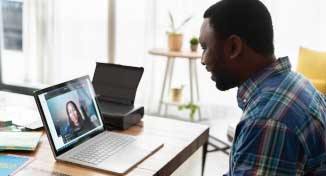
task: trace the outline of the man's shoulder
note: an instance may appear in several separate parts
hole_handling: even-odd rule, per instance
[[[290,72],[279,76],[272,77],[261,84],[251,104],[249,105],[244,114],[247,118],[260,120],[273,119],[281,122],[287,126],[291,128],[299,128],[312,119],[311,115],[319,116],[320,120],[325,120],[325,111],[326,107],[325,103],[324,98],[311,84],[308,80],[301,75],[294,72]]]

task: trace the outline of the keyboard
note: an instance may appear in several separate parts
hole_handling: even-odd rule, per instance
[[[108,135],[104,135],[98,138],[94,141],[88,145],[82,147],[75,153],[70,156],[70,158],[76,160],[96,165],[102,162],[118,151],[134,141],[135,141],[135,138],[131,136],[122,135],[114,133],[108,133]]]

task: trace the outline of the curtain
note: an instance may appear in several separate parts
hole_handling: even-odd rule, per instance
[[[96,62],[106,62],[108,53],[107,35],[108,31],[108,2],[105,0],[99,0],[95,2],[91,0],[82,1],[74,0],[67,1],[61,0],[24,0],[24,50],[26,71],[25,76],[25,82],[33,83],[52,84],[64,81],[85,75],[92,75],[94,71]]]
[[[23,50],[25,65],[25,74],[24,83],[49,83],[53,75],[53,67],[51,67],[53,60],[54,60],[53,56],[54,38],[53,31],[54,25],[53,16],[54,10],[53,12],[54,2],[51,0],[25,0],[23,3]]]

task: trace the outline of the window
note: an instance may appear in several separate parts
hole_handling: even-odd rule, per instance
[[[44,85],[49,85],[82,76],[87,74],[91,76],[94,70],[96,62],[107,62],[108,60],[108,4],[107,0],[99,0],[95,2],[91,0],[80,1],[76,0],[64,1],[66,0],[0,0],[0,21],[1,61],[0,88],[13,90],[13,91],[27,94],[31,94],[34,89],[29,89],[32,87],[40,88]]]
[[[21,1],[3,1],[2,9],[3,39],[3,48],[7,51],[15,51],[22,52],[22,12],[23,2]]]
[[[31,93],[32,89],[27,88],[25,89],[20,86],[15,86],[7,84],[6,78],[11,77],[12,80],[18,80],[22,78],[24,71],[23,48],[23,1],[18,1],[20,0],[14,1],[5,0],[1,1],[0,16],[0,22],[1,32],[0,30],[1,42],[1,59],[0,64],[1,68],[0,81],[0,89],[9,89],[17,92],[26,93]]]

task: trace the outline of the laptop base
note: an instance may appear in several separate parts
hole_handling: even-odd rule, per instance
[[[60,161],[76,164],[81,166],[85,166],[91,168],[97,169],[116,174],[121,175],[125,174],[135,167],[144,160],[153,154],[158,150],[163,147],[162,143],[156,140],[152,140],[148,138],[136,137],[137,139],[135,141],[123,148],[107,159],[99,164],[93,164],[77,160],[71,159],[70,156],[74,151],[74,150],[78,150],[78,147],[72,150],[67,152],[62,155],[55,158]],[[105,131],[95,137],[99,137],[111,134],[115,132],[109,132]],[[93,141],[89,140],[88,143],[90,143]],[[82,145],[87,145],[86,143]]]

